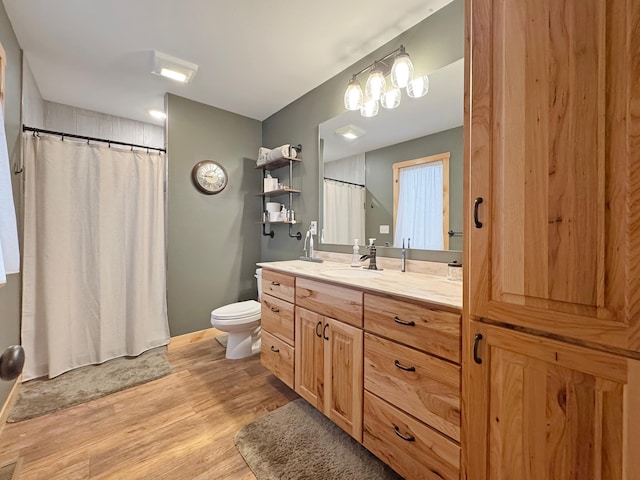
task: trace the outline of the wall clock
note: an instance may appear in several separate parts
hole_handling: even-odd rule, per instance
[[[192,170],[192,179],[195,186],[202,193],[211,195],[219,193],[226,187],[228,180],[227,172],[222,165],[215,161],[209,160],[203,160],[196,164]]]

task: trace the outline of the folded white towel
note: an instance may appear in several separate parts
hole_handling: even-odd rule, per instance
[[[286,144],[271,150],[267,156],[267,162],[271,162],[274,161],[279,160],[286,157],[293,158],[297,155],[297,151],[290,144]]]
[[[13,197],[9,160],[2,108],[0,108],[0,285],[6,283],[6,274],[15,273],[19,272],[20,264],[19,246],[18,241],[16,218]]]

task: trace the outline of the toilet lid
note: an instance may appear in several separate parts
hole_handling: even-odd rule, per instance
[[[224,319],[237,318],[243,318],[253,316],[260,314],[261,304],[254,300],[247,300],[249,301],[238,302],[220,307],[212,311],[212,318]]]

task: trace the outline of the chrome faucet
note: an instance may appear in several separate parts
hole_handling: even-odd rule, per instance
[[[401,258],[401,271],[404,272],[406,271],[406,263],[407,249],[410,249],[410,238],[408,238],[407,247],[405,250],[405,244],[404,237],[402,243]]]
[[[370,260],[369,264],[368,269],[374,270],[378,270],[376,263],[376,247],[374,243],[375,239],[371,238],[373,239],[369,239],[370,243],[368,247],[369,249],[369,254],[360,256],[360,261],[365,261],[363,260],[369,259]]]
[[[303,249],[304,255],[300,257],[301,260],[310,261],[320,263],[324,261],[319,258],[314,258],[315,253],[314,250],[314,243],[311,225],[306,233],[305,238]],[[307,242],[309,242],[309,246],[307,250]]]

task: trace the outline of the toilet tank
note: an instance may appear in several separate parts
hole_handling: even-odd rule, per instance
[[[258,297],[258,301],[262,300],[261,299],[262,287],[262,268],[258,268],[256,269],[255,278],[257,279]]]

